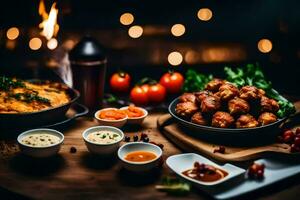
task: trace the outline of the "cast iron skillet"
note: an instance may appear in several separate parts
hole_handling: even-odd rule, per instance
[[[54,123],[64,118],[67,111],[74,102],[78,99],[80,95],[78,91],[74,89],[68,87],[66,91],[70,98],[69,102],[58,107],[51,108],[44,110],[39,111],[30,113],[0,113],[0,128],[3,129],[7,129],[10,127],[16,128],[21,127],[19,128],[31,127],[35,127],[42,126],[48,124]],[[43,83],[43,81],[39,80],[29,80],[29,82],[36,83]]]
[[[217,143],[233,145],[258,145],[266,143],[270,143],[274,142],[277,138],[278,134],[280,131],[280,126],[288,119],[286,118],[278,119],[277,121],[271,124],[254,128],[218,128],[209,126],[199,125],[186,120],[176,115],[175,108],[179,100],[179,96],[171,102],[168,109],[171,116],[184,128],[188,130],[185,132],[196,137],[202,138],[214,143]]]

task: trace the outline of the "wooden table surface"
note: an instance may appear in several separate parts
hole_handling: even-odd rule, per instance
[[[27,157],[18,154],[0,158],[0,186],[4,189],[0,194],[7,195],[12,198],[27,197],[37,199],[174,199],[174,197],[158,191],[155,188],[155,184],[159,183],[162,177],[171,173],[164,163],[162,169],[143,174],[133,174],[121,168],[116,158],[108,159],[104,159],[91,155],[87,150],[81,137],[82,132],[87,128],[98,124],[91,118],[85,117],[76,120],[70,127],[63,131],[65,135],[65,141],[58,156],[53,158],[40,161],[33,160]],[[299,176],[295,178],[279,183],[243,198],[248,199],[258,198],[265,199],[297,199],[300,194],[300,185]],[[182,153],[181,151],[166,139],[156,128],[156,118],[164,113],[151,113],[140,128],[124,128],[124,131],[128,134],[144,131],[149,135],[150,140],[164,144],[164,158],[174,154]],[[193,190],[190,194],[184,197],[176,197],[176,199],[209,199],[209,197],[201,191]],[[77,153],[70,153],[70,147],[76,147]],[[16,196],[17,194],[22,196]]]

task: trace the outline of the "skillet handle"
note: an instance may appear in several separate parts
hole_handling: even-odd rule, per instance
[[[282,128],[286,128],[294,126],[299,125],[300,121],[300,111],[297,110],[296,113],[290,116],[286,119],[284,121],[280,127]]]
[[[73,103],[72,107],[76,107],[77,112],[78,111],[73,117],[73,119],[86,115],[89,111],[89,109],[85,106],[76,102],[74,103]]]

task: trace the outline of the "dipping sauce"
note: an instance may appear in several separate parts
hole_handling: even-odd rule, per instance
[[[102,144],[107,144],[114,143],[121,140],[121,136],[119,134],[112,131],[106,130],[102,130],[100,131],[96,131],[91,133],[87,136],[87,140],[95,143]]]
[[[134,152],[128,153],[125,157],[124,159],[131,162],[144,162],[153,160],[157,158],[157,155],[151,152],[145,151],[136,151]]]
[[[60,137],[51,134],[43,133],[42,132],[40,133],[30,134],[23,137],[24,138],[20,141],[24,144],[27,145],[34,147],[46,147],[51,145],[56,144],[60,142]]]
[[[129,118],[135,118],[144,116],[145,113],[139,108],[133,105],[129,105],[131,106],[128,106],[128,108],[123,110],[127,115]]]
[[[108,110],[104,110],[99,113],[98,117],[102,119],[111,120],[118,120],[126,118],[127,116],[125,112],[120,110],[114,109],[106,109]]]
[[[186,170],[187,171],[182,172],[182,174],[193,179],[204,182],[212,182],[217,181],[227,176],[228,174],[228,172],[210,165],[205,164],[197,162],[194,163],[194,168]]]

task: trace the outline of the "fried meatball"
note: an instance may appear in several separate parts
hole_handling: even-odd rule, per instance
[[[270,124],[276,121],[277,121],[277,116],[274,114],[270,112],[265,112],[263,113],[259,116],[258,121],[261,125],[265,125]]]
[[[221,99],[221,100],[226,101],[227,101],[239,95],[239,90],[236,86],[231,83],[227,82],[220,86],[219,91],[219,95]]]
[[[233,98],[235,99],[231,99],[228,103],[228,109],[230,114],[232,115],[245,114],[249,112],[250,110],[250,106],[248,102],[243,99],[242,99],[238,97]]]
[[[260,98],[261,96],[260,91],[254,86],[245,86],[240,89],[240,98],[241,98],[248,101],[251,100],[256,100]]]
[[[257,120],[251,115],[249,114],[244,114],[246,115],[242,115],[237,119],[236,123],[236,127],[239,128],[253,128],[258,126],[259,124]]]
[[[271,112],[276,113],[279,109],[279,105],[276,100],[268,98],[269,97],[263,96],[261,98],[260,104],[261,108],[261,112]]]
[[[265,91],[262,89],[258,89],[259,93],[259,95],[260,97],[265,96]]]
[[[196,97],[197,102],[200,104],[201,104],[202,100],[207,97],[211,95],[212,93],[210,91],[204,90],[205,91],[195,92],[194,94]]]
[[[227,128],[231,126],[234,122],[234,119],[229,113],[225,112],[219,111],[215,113],[212,118],[212,126],[222,128]]]
[[[196,101],[196,96],[192,93],[185,93],[179,97],[179,102],[190,102],[195,103]]]
[[[216,111],[220,109],[221,105],[220,98],[216,96],[212,95],[209,96],[204,98],[201,103],[201,111],[204,113],[211,113]]]
[[[191,121],[191,122],[201,125],[207,125],[207,121],[203,116],[201,112],[197,112],[192,116]]]
[[[213,92],[217,92],[222,84],[224,83],[224,80],[215,78],[215,79],[212,80],[206,84],[205,89]]]
[[[182,102],[177,104],[175,110],[176,114],[182,117],[186,118],[192,116],[198,109],[197,105],[194,103],[188,101],[186,102]]]

